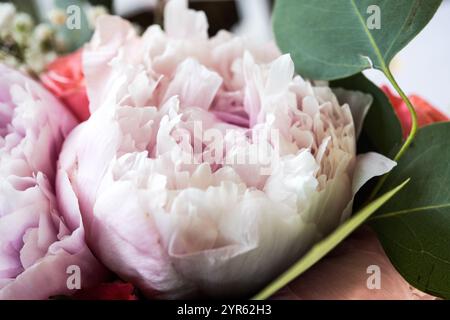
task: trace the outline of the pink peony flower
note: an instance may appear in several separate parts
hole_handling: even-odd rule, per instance
[[[89,246],[103,263],[125,280],[137,286],[146,296],[171,298],[199,296],[220,297],[250,295],[301,257],[312,244],[326,235],[350,215],[354,193],[369,179],[391,170],[395,163],[375,153],[356,156],[356,137],[372,98],[359,92],[338,91],[340,103],[330,88],[313,86],[294,73],[294,66],[289,55],[281,55],[274,45],[255,46],[247,39],[238,38],[224,31],[209,39],[207,35],[207,22],[204,13],[187,9],[186,0],[174,0],[166,5],[164,31],[158,26],[151,26],[140,38],[129,23],[117,17],[106,16],[99,19],[95,35],[84,51],[83,61],[91,112],[89,120],[77,127],[66,140],[60,159],[57,180],[57,193],[63,209],[77,216],[81,212]]]
[[[103,268],[90,252],[84,241],[84,233],[80,216],[63,217],[59,214],[54,193],[54,182],[57,158],[64,139],[76,123],[74,119],[55,98],[37,83],[18,72],[0,64],[0,299],[45,299],[51,296],[74,293],[67,286],[67,266],[77,265],[81,271],[81,286],[88,286],[99,281],[104,273]]]

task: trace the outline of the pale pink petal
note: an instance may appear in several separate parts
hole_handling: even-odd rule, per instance
[[[75,254],[69,253],[62,250],[55,254],[50,255],[43,258],[20,274],[14,281],[10,282],[0,290],[0,300],[13,300],[24,299],[28,300],[47,299],[52,296],[71,295],[76,291],[68,288],[67,281],[70,275],[67,272],[68,267],[74,265],[79,267],[81,272],[81,288],[88,288],[106,279],[105,268],[101,266],[86,246]]]
[[[0,299],[46,299],[53,295],[72,294],[66,282],[69,276],[66,272],[67,267],[72,264],[83,268],[81,276],[85,286],[92,286],[106,277],[106,270],[94,257],[85,244],[83,228],[81,223],[71,228],[64,227],[64,221],[59,214],[54,191],[55,187],[54,182],[58,155],[65,138],[76,124],[75,120],[59,101],[48,92],[39,84],[19,72],[0,65],[0,96],[6,101],[0,101],[0,106],[6,105],[15,112],[0,114],[2,125],[0,151]]]
[[[206,39],[208,35],[207,33],[208,25],[205,13],[187,9],[188,8],[188,4],[187,0],[175,0],[173,1],[169,1],[165,8],[164,28],[170,37],[186,39]]]
[[[111,83],[111,78],[113,71],[109,64],[111,60],[120,55],[120,51],[126,42],[133,42],[136,38],[135,32],[130,23],[118,17],[110,16],[104,16],[98,18],[97,22],[96,31],[91,42],[83,52],[83,70],[85,77],[86,85],[90,106],[89,106],[91,114],[101,106],[104,99],[108,96]]]
[[[164,101],[175,95],[179,95],[180,103],[182,107],[196,107],[208,110],[218,90],[222,84],[222,78],[216,73],[209,70],[198,63],[198,61],[192,59],[188,59],[179,65],[174,78],[166,91]]]

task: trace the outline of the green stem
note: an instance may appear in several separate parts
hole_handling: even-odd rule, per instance
[[[382,70],[385,75],[400,96],[407,106],[410,113],[411,119],[411,130],[407,138],[398,152],[394,158],[394,161],[398,162],[403,155],[409,147],[414,139],[417,133],[418,125],[417,115],[414,107],[407,96],[402,90],[396,81],[389,68],[385,66]],[[388,176],[388,173],[380,178],[378,182],[372,192],[369,198],[369,202],[374,198],[379,191],[386,180]]]

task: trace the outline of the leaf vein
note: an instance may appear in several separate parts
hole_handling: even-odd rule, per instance
[[[385,218],[390,218],[404,215],[404,214],[420,212],[420,211],[433,210],[435,209],[450,208],[450,203],[444,203],[446,204],[433,205],[420,207],[401,210],[390,212],[370,218],[370,221],[372,221]]]

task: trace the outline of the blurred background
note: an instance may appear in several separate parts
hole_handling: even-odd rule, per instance
[[[417,94],[423,97],[445,113],[450,116],[450,0],[444,0],[437,13],[427,27],[405,48],[394,58],[391,68],[399,83],[408,94]],[[96,17],[107,12],[125,17],[134,23],[139,30],[143,30],[150,25],[156,23],[161,24],[164,0],[24,0],[8,1],[0,0],[4,3],[13,2],[18,11],[26,12],[36,23],[45,22],[55,25],[61,24],[58,30],[61,39],[65,39],[66,43],[56,46],[55,50],[61,52],[73,50],[80,46],[90,38]],[[214,35],[219,29],[226,29],[251,38],[255,41],[268,41],[273,40],[270,18],[274,0],[190,0],[188,5],[192,8],[205,11],[208,17],[210,25],[209,34]],[[81,30],[69,30],[60,23],[62,10],[72,4],[80,5],[83,9],[83,22]],[[370,70],[365,72],[367,76],[379,85],[388,83],[383,75],[376,71]],[[0,45],[0,49],[14,51],[15,47],[3,41]],[[0,9],[0,31],[5,16]],[[45,59],[52,59],[51,55]]]

